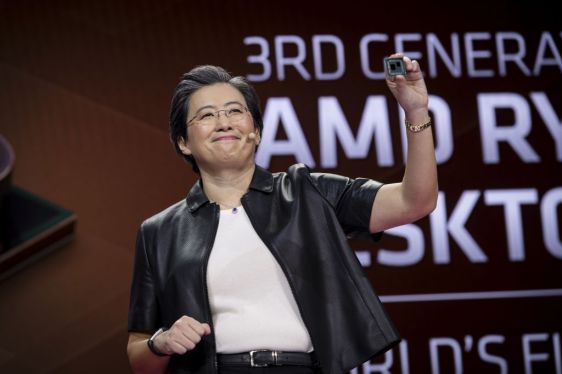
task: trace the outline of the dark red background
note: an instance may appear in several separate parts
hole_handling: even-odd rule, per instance
[[[428,4],[411,1],[389,3],[362,1],[358,2],[162,1],[0,1],[0,132],[11,142],[17,155],[13,183],[75,212],[79,215],[75,241],[0,284],[0,371],[8,373],[129,372],[125,351],[127,335],[126,322],[134,239],[138,225],[145,218],[183,198],[196,177],[175,154],[166,134],[170,99],[180,74],[199,64],[217,64],[240,76],[261,72],[245,58],[257,51],[242,42],[245,36],[262,36],[272,45],[275,35],[298,35],[307,43],[306,69],[312,73],[311,37],[320,34],[338,35],[346,47],[346,73],[336,81],[305,81],[291,68],[283,82],[275,78],[255,83],[264,107],[269,97],[290,97],[318,166],[319,156],[317,100],[321,96],[336,96],[353,130],[357,129],[367,95],[387,95],[396,164],[392,167],[378,168],[374,150],[365,160],[347,160],[340,148],[337,169],[325,170],[354,177],[363,176],[386,182],[400,181],[402,171],[397,109],[383,82],[366,79],[361,72],[358,49],[361,37],[367,34],[434,33],[445,42],[452,33],[513,31],[525,36],[528,66],[533,64],[541,32],[549,31],[562,51],[561,26],[557,13],[540,2],[483,2]],[[370,252],[373,264],[366,269],[380,295],[562,288],[562,262],[547,253],[543,243],[539,205],[522,206],[526,260],[518,263],[508,261],[503,208],[486,206],[481,195],[466,227],[490,259],[484,264],[470,263],[451,238],[452,263],[438,266],[433,261],[428,218],[415,223],[424,229],[425,255],[419,264],[399,268],[379,265],[375,260],[379,248],[400,250],[406,243],[390,234],[378,243],[353,242],[353,247]],[[445,194],[449,214],[464,190],[537,188],[540,200],[546,191],[562,185],[560,162],[556,160],[553,141],[536,110],[532,110],[533,128],[527,140],[541,157],[541,163],[525,164],[509,147],[500,146],[500,164],[487,166],[482,158],[476,97],[481,92],[513,92],[528,98],[531,91],[545,92],[559,117],[562,112],[561,69],[545,66],[539,76],[526,77],[511,65],[506,77],[482,78],[450,76],[441,66],[437,78],[426,78],[430,93],[446,100],[452,112],[454,147],[453,158],[438,167],[440,188]],[[429,339],[439,337],[455,338],[463,348],[465,335],[474,337],[474,347],[463,351],[462,366],[465,372],[499,372],[497,365],[483,362],[475,347],[481,337],[494,334],[506,336],[504,344],[488,346],[488,351],[507,360],[510,372],[523,372],[522,335],[547,332],[548,341],[532,345],[533,352],[550,354],[546,363],[533,363],[533,372],[554,372],[555,334],[562,332],[560,297],[386,304],[408,345],[410,373],[431,372]],[[451,349],[439,350],[441,373],[454,372]],[[293,157],[273,157],[270,170],[280,171],[296,161]],[[391,372],[402,373],[397,350]],[[392,43],[386,44],[379,57],[394,52]],[[494,58],[478,67],[496,70]],[[492,42],[482,42],[478,47],[494,50]],[[412,49],[422,48],[424,43],[410,43]]]

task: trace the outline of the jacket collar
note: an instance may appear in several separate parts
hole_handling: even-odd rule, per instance
[[[273,175],[268,171],[260,166],[256,165],[252,180],[249,187],[250,189],[260,191],[266,193],[271,193],[273,190]],[[203,205],[209,201],[203,190],[202,180],[198,179],[191,189],[186,198],[186,203],[189,210],[192,213],[199,209]]]

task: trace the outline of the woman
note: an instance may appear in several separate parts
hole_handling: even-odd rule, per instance
[[[286,172],[273,174],[255,165],[254,159],[263,126],[256,95],[252,87],[240,77],[233,78],[221,68],[210,66],[199,67],[184,75],[175,92],[171,113],[171,138],[177,150],[201,176],[185,199],[143,222],[138,234],[129,315],[128,357],[136,373],[235,373],[264,371],[283,373],[342,373],[387,350],[399,341],[399,337],[347,242],[346,237],[374,233],[419,219],[434,209],[437,193],[437,177],[426,87],[418,63],[404,56],[408,74],[387,78],[387,84],[406,114],[408,157],[402,182],[386,185],[367,179],[352,179],[330,174],[311,173],[304,165],[294,165]]]

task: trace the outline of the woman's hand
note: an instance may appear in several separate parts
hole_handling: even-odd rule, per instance
[[[202,337],[210,334],[211,330],[209,324],[200,322],[191,317],[186,316],[182,316],[170,328],[159,335],[154,340],[154,346],[158,352],[169,355],[174,354],[184,354],[188,351],[193,350],[198,343],[200,342]]]
[[[428,94],[422,73],[418,62],[407,57],[400,53],[397,53],[389,56],[393,58],[403,58],[406,66],[407,75],[386,76],[386,82],[390,90],[400,105],[406,113],[413,113],[419,111],[427,111],[428,103]]]

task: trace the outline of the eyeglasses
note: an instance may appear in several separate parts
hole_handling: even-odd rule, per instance
[[[205,110],[203,112],[199,113],[189,120],[186,124],[188,127],[194,124],[198,123],[203,125],[207,125],[214,124],[219,118],[221,112],[224,112],[224,114],[229,120],[231,124],[235,124],[242,121],[248,111],[246,107],[240,104],[234,104],[225,109],[215,111]]]

